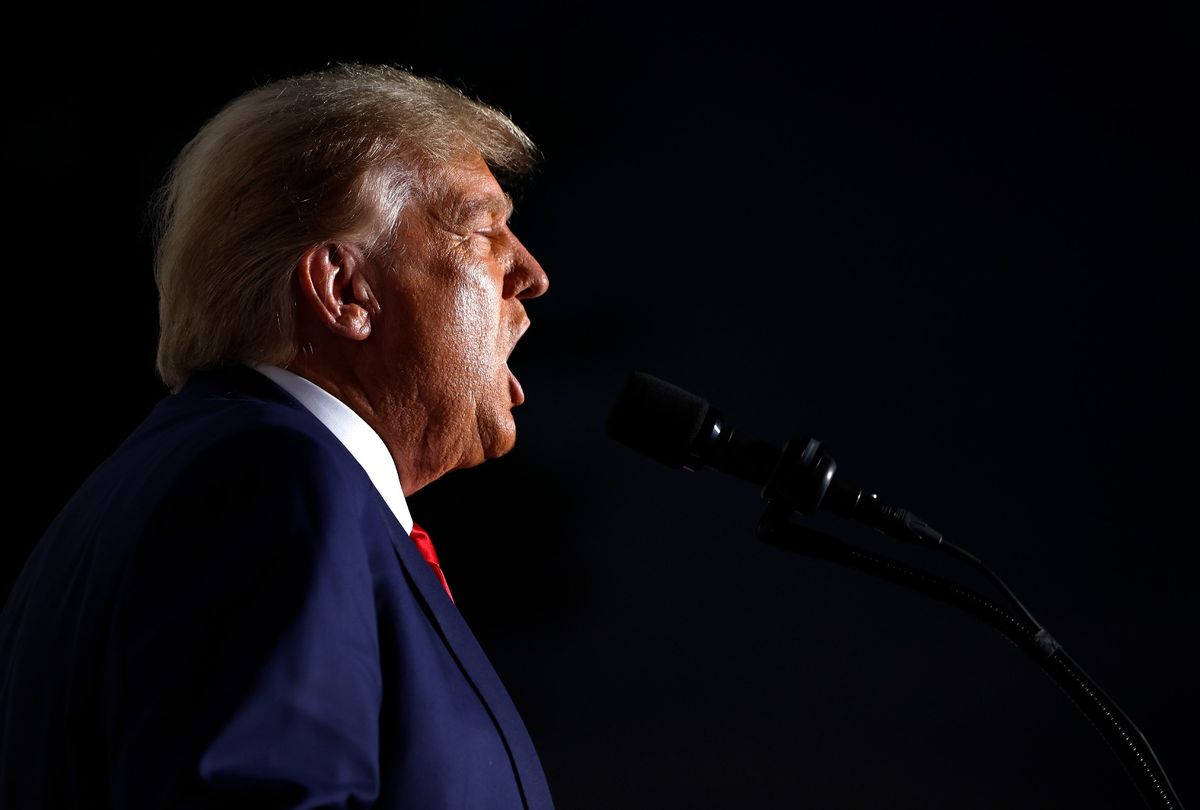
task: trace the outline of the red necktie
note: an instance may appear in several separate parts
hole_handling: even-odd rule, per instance
[[[414,523],[413,528],[409,533],[424,558],[437,575],[452,602],[454,601],[445,577],[439,564],[438,559],[431,540],[427,532],[417,524]]]

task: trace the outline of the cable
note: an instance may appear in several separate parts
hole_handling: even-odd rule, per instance
[[[1013,615],[981,595],[959,584],[845,543],[829,535],[792,523],[792,510],[785,505],[769,503],[759,526],[759,536],[767,543],[787,550],[854,568],[894,583],[910,587],[986,621],[1016,646],[1029,654],[1068,696],[1112,749],[1148,805],[1159,810],[1182,810],[1182,806],[1161,764],[1145,737],[1133,722],[1120,708],[1049,635],[994,574],[988,572],[1021,609],[1029,621]],[[971,554],[955,548],[969,562],[979,562]]]
[[[1043,632],[1043,626],[1020,601],[1012,590],[1004,583],[1002,579],[978,558],[961,548],[943,539],[938,547],[942,548],[974,566],[983,572],[996,584],[1000,587],[1010,600],[1020,611],[1030,623]]]

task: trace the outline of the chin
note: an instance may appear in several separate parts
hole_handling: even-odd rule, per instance
[[[509,409],[501,409],[490,418],[479,423],[477,429],[478,442],[474,459],[463,466],[476,466],[484,461],[501,457],[512,450],[516,442],[516,428],[514,419]]]
[[[516,439],[515,430],[506,434],[497,441],[491,443],[487,448],[485,452],[486,459],[492,459],[500,457],[511,451],[515,445]]]

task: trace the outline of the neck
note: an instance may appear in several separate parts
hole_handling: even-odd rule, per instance
[[[443,471],[435,472],[430,465],[429,448],[438,446],[430,437],[433,421],[420,401],[416,385],[409,381],[399,386],[393,377],[386,391],[370,383],[379,375],[362,373],[352,363],[335,370],[309,356],[296,357],[287,367],[288,371],[303,377],[328,392],[353,410],[380,436],[394,461],[404,493],[411,495],[438,477]]]

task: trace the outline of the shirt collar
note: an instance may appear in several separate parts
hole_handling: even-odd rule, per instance
[[[365,471],[406,532],[412,534],[413,521],[403,493],[394,460],[378,433],[350,407],[324,389],[305,378],[278,366],[257,364],[251,366],[286,390],[330,430],[355,458]]]

